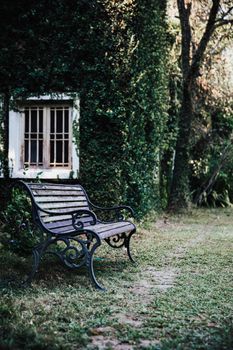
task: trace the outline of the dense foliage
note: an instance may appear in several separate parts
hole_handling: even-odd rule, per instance
[[[31,201],[28,195],[20,187],[16,186],[12,188],[10,199],[8,202],[7,209],[0,213],[0,220],[3,224],[0,233],[0,244],[2,244],[7,248],[13,251],[22,256],[26,255],[31,254],[31,250],[33,246],[38,243],[41,237],[41,234],[34,224],[33,226]]]
[[[181,105],[178,121],[178,131],[174,156],[174,167],[169,202],[169,210],[176,210],[182,208],[186,209],[189,207],[191,198],[190,181],[190,163],[192,159],[191,150],[193,142],[193,125],[196,121],[195,106],[199,101],[195,92],[198,79],[202,74],[203,64],[207,56],[209,44],[213,42],[214,36],[218,31],[219,28],[226,28],[226,32],[229,33],[233,23],[233,8],[230,2],[218,0],[197,2],[191,1],[177,0],[177,6],[181,33],[180,36],[180,43],[181,51],[180,56],[181,80],[182,84]],[[216,45],[217,48],[222,47],[218,43],[223,38],[220,31]],[[196,29],[198,21],[198,25],[199,33]],[[203,14],[203,6],[206,7]],[[216,51],[215,47],[212,54]],[[200,11],[196,10],[200,7]]]
[[[2,25],[1,44],[4,50],[0,56],[1,73],[0,78],[1,92],[4,96],[6,90],[12,97],[54,91],[78,91],[81,99],[81,112],[79,141],[81,163],[79,180],[85,186],[92,197],[102,204],[125,202],[132,204],[139,216],[158,204],[158,169],[159,153],[163,143],[163,134],[166,117],[166,84],[166,56],[167,52],[165,16],[166,2],[141,0],[115,1],[61,1],[57,2],[51,1],[26,1],[17,1],[8,8],[7,2],[3,2],[2,12],[6,15]],[[13,55],[14,61],[8,59]],[[14,43],[10,38],[15,37]]]
[[[98,63],[95,75],[95,81],[91,80],[81,101],[82,109],[80,136],[81,146],[81,179],[100,202],[105,198],[108,202],[125,201],[132,205],[140,215],[155,207],[159,204],[158,187],[158,173],[159,151],[163,145],[164,127],[166,120],[166,106],[167,98],[166,87],[167,83],[165,58],[167,49],[165,31],[165,6],[159,6],[159,2],[138,1],[133,4],[129,2],[123,6],[116,1],[107,7],[110,22],[112,47],[104,54],[107,59],[102,67]],[[107,79],[107,74],[111,74],[111,79]]]
[[[217,26],[209,41],[199,66],[198,74],[193,76],[191,95],[191,112],[186,114],[183,126],[178,124],[182,109],[182,100],[187,91],[182,92],[183,70],[181,63],[182,40],[180,17],[178,17],[177,0],[171,0],[168,7],[169,19],[170,48],[169,71],[169,113],[166,136],[167,145],[161,156],[160,185],[160,194],[163,208],[168,204],[172,181],[176,177],[181,186],[179,196],[175,195],[173,204],[181,198],[181,206],[191,199],[195,204],[216,206],[221,205],[229,205],[232,200],[233,185],[232,180],[232,157],[233,153],[232,139],[233,101],[231,73],[230,55],[231,51],[232,33],[230,28],[233,24],[222,21],[222,17],[229,4],[219,9]],[[210,3],[204,0],[200,2],[189,2],[190,17],[192,40],[192,49],[190,53],[190,65],[204,31],[210,11]],[[188,182],[184,187],[182,177],[174,171],[174,160],[177,153],[177,146],[176,141],[179,130],[185,128],[186,122],[189,126],[189,134],[188,141],[184,137],[180,137],[180,146],[188,151],[187,164],[179,167],[180,173],[187,176]],[[176,210],[179,206],[177,202],[175,207],[170,204],[170,208]],[[183,31],[183,36],[188,35],[188,29]],[[187,108],[188,103],[185,99],[183,108]],[[229,6],[229,13],[233,10]],[[185,201],[181,196],[186,196]]]

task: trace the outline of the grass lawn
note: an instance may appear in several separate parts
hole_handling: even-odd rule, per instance
[[[1,349],[113,349],[119,350],[142,349],[217,349],[233,349],[233,209],[216,209],[214,210],[194,210],[189,216],[177,216],[166,218],[152,219],[150,224],[146,223],[138,229],[138,234],[132,241],[133,254],[137,261],[137,265],[132,265],[122,250],[114,250],[104,244],[97,250],[96,273],[98,280],[107,288],[107,292],[98,292],[92,288],[85,272],[68,271],[59,264],[55,258],[45,258],[39,272],[31,288],[19,289],[5,282],[19,275],[25,267],[25,260],[1,250],[1,334]]]

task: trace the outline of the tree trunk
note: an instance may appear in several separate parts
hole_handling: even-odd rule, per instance
[[[179,129],[177,141],[172,183],[168,209],[171,210],[178,210],[182,208],[188,208],[190,202],[189,179],[189,165],[190,143],[190,135],[193,116],[192,99],[192,90],[197,77],[199,74],[199,70],[204,57],[205,51],[209,41],[215,29],[216,20],[220,4],[220,0],[212,0],[212,5],[210,10],[208,20],[204,32],[193,56],[191,55],[192,39],[192,30],[190,20],[192,5],[192,1],[177,0],[177,5],[179,13],[182,39],[181,42],[181,51],[182,71],[183,87],[181,109],[179,123]]]
[[[171,186],[173,171],[174,153],[175,143],[171,137],[172,136],[168,136],[168,148],[161,152],[160,157],[159,185],[160,196],[161,200],[162,207],[163,209],[167,208],[169,198],[170,194]],[[179,111],[177,107],[177,99],[180,98],[178,91],[180,91],[181,86],[178,86],[175,76],[171,75],[169,81],[169,85],[170,107],[168,111],[167,131],[168,135],[172,134],[174,137],[174,130],[178,125],[178,119]]]
[[[188,83],[184,83],[183,88],[182,97],[182,101],[180,117],[179,122],[179,129],[176,146],[176,151],[175,155],[173,175],[170,197],[168,207],[169,210],[176,210],[184,208],[188,208],[190,202],[189,179],[189,164],[190,142],[190,137],[192,121],[193,114],[191,88],[192,85],[190,81]]]
[[[2,137],[3,141],[3,159],[2,161],[3,175],[5,179],[9,179],[9,162],[8,158],[9,152],[9,108],[10,96],[8,91],[7,91],[3,93],[3,119],[2,117],[3,125],[3,133]]]

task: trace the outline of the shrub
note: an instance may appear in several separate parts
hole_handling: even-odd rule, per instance
[[[11,193],[11,197],[5,210],[1,212],[1,216],[2,226],[0,236],[0,240],[4,247],[13,251],[20,255],[26,255],[30,253],[32,247],[39,242],[39,236],[40,238],[39,230],[34,226],[32,218],[31,201],[29,196],[22,189],[14,186]]]

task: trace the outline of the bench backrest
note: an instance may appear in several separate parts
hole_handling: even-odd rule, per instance
[[[55,212],[59,214],[57,215],[50,215],[39,210],[38,213],[45,225],[48,224],[52,224],[53,222],[69,220],[71,219],[71,215],[60,215],[73,211],[80,209],[89,209],[88,199],[86,193],[83,188],[79,185],[54,184],[52,183],[24,183],[30,192],[32,197],[33,201],[37,204],[43,209],[47,211],[51,214]],[[82,221],[92,221],[93,219],[86,215],[84,215]]]

